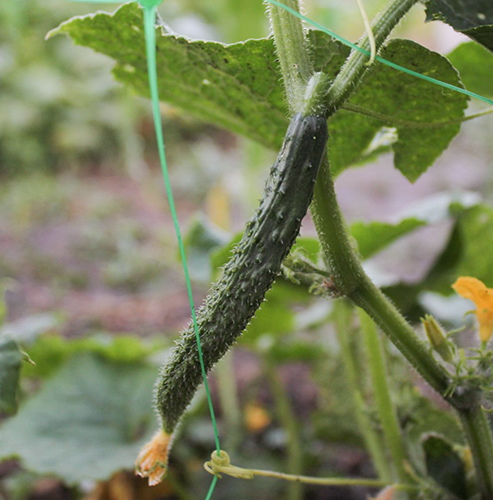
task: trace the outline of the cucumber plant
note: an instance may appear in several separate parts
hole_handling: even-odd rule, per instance
[[[439,360],[395,306],[373,283],[364,271],[358,254],[350,240],[336,199],[331,168],[331,149],[338,149],[332,137],[345,130],[337,120],[350,110],[377,120],[383,117],[399,130],[400,139],[392,144],[397,157],[404,149],[410,157],[406,176],[414,181],[438,155],[430,155],[419,167],[421,148],[443,150],[458,131],[466,101],[453,102],[450,120],[442,120],[444,135],[431,136],[424,120],[413,122],[421,134],[400,132],[411,122],[372,109],[368,98],[364,109],[357,101],[358,92],[373,82],[381,67],[367,64],[371,42],[390,59],[405,56],[396,47],[403,44],[384,44],[394,28],[418,0],[392,0],[372,25],[374,37],[364,36],[341,63],[336,56],[344,52],[340,46],[304,29],[298,0],[287,0],[283,3],[269,0],[268,10],[272,26],[275,53],[270,40],[234,47],[194,44],[161,29],[163,36],[156,40],[154,29],[147,39],[148,59],[165,70],[168,55],[164,49],[156,62],[155,43],[172,44],[187,61],[168,60],[188,78],[195,78],[182,70],[199,54],[210,61],[213,71],[200,81],[199,97],[204,115],[210,112],[216,122],[256,138],[270,146],[278,146],[286,125],[285,112],[292,116],[277,159],[271,170],[259,209],[247,225],[244,235],[195,319],[194,307],[192,325],[187,329],[162,370],[157,386],[157,404],[162,428],[139,457],[138,471],[156,484],[165,473],[167,454],[173,433],[203,376],[237,339],[262,303],[266,291],[270,288],[299,232],[301,221],[309,206],[319,237],[323,266],[318,268],[310,264],[310,272],[324,277],[326,290],[365,311],[361,317],[372,358],[375,390],[379,391],[378,412],[393,459],[396,473],[391,479],[410,490],[427,492],[428,485],[407,462],[405,449],[400,441],[399,425],[386,384],[380,383],[384,360],[376,344],[375,325],[387,336],[422,377],[454,410],[460,419],[475,468],[474,487],[461,489],[461,497],[493,499],[493,440],[484,408],[489,357],[484,349],[480,352],[481,377],[474,377],[467,371],[472,359]],[[95,48],[117,58],[116,76],[144,95],[148,94],[142,54],[142,41],[138,29],[129,35],[128,26],[135,26],[137,10],[126,5],[112,17],[99,14],[91,18],[75,20],[57,30],[67,32],[78,42]],[[445,21],[491,51],[493,11],[480,0],[473,0],[467,7],[459,0],[441,1],[427,0],[427,16]],[[253,45],[279,61],[288,108],[276,92],[277,72],[267,73],[267,85],[256,93],[256,78],[266,78],[260,73],[237,76],[239,63]],[[236,75],[231,98],[244,99],[249,107],[260,101],[267,116],[261,124],[269,134],[262,138],[255,121],[259,116],[246,115],[238,102],[231,103],[229,95],[224,96],[220,86],[210,93],[217,71],[228,76]],[[208,467],[209,471],[247,477],[260,472],[241,473],[224,460],[218,447],[217,453]],[[173,76],[177,82],[163,93],[165,98],[186,108],[191,98],[175,90],[181,84],[176,72]],[[157,1],[142,2],[147,28],[154,27]],[[153,100],[157,98],[158,84],[155,71],[150,66],[148,74]],[[163,164],[164,152],[159,114],[155,105],[155,121]],[[447,89],[473,95],[460,89],[461,81],[441,82]],[[440,441],[439,446],[455,458],[453,447]],[[113,27],[98,39],[94,28]],[[458,78],[449,64],[441,62],[453,75],[448,74],[444,79]],[[436,439],[429,438],[425,447],[436,449]],[[123,51],[116,43],[108,44],[107,39],[123,40]],[[455,97],[446,93],[440,97],[449,104]],[[251,102],[241,92],[248,83]],[[328,62],[324,56],[328,46],[332,51]],[[367,145],[362,139],[361,158]],[[135,52],[125,50],[135,42]],[[327,153],[328,129],[331,137]],[[391,61],[394,68],[402,66]]]

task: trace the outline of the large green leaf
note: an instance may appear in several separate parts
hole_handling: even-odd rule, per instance
[[[452,26],[456,30],[466,35],[493,51],[493,3],[489,0],[425,0],[427,17],[427,21],[434,20],[441,20]]]
[[[448,91],[385,66],[376,66],[367,77],[360,89],[351,100],[350,103],[389,117],[389,122],[385,125],[397,128],[398,140],[392,144],[395,166],[411,181],[418,179],[447,147],[451,140],[460,131],[460,123],[455,123],[435,128],[428,128],[426,124],[456,119],[462,117],[467,104],[467,97],[452,91]],[[428,50],[416,43],[406,40],[392,40],[382,53],[382,57],[402,66],[409,67],[419,72],[458,86],[462,85],[456,71],[445,58]],[[361,155],[357,146],[360,142],[368,145],[373,136],[369,132],[371,128],[375,132],[381,129],[382,123],[373,118],[348,116],[348,111],[343,111],[334,118],[331,141],[339,144],[337,151],[353,148],[353,162],[358,160]],[[343,161],[341,167],[332,154],[332,167],[337,172],[347,161]],[[423,128],[419,128],[419,123],[424,124]]]
[[[53,474],[71,485],[84,480],[104,480],[120,469],[132,467],[139,449],[154,430],[155,420],[152,404],[153,383],[156,376],[156,368],[143,364],[117,364],[93,355],[84,355],[73,359],[61,369],[53,378],[46,382],[41,391],[26,403],[15,418],[8,421],[0,428],[0,453],[2,458],[19,457],[26,469],[42,474]]]
[[[493,80],[492,76],[493,62],[493,54],[474,42],[468,42],[460,45],[447,56],[450,61],[459,71],[462,81],[468,89],[482,95],[489,96],[493,96]]]
[[[16,413],[18,401],[18,390],[20,373],[23,357],[16,342],[10,337],[6,335],[0,335],[0,414],[11,414]]]
[[[157,61],[162,99],[187,111],[202,119],[246,136],[270,148],[279,149],[288,122],[286,105],[274,45],[272,39],[262,39],[227,45],[215,42],[195,41],[167,32],[162,28],[157,44]],[[401,121],[422,122],[453,120],[462,116],[466,101],[464,96],[447,91],[380,65],[375,65],[371,73],[351,102],[390,116],[385,125],[398,128],[398,139],[394,146],[396,167],[413,181],[429,167],[459,130],[459,124],[430,129],[404,127]],[[75,43],[90,47],[117,60],[114,72],[116,78],[132,88],[141,95],[148,96],[148,86],[141,12],[135,3],[122,6],[112,15],[102,13],[70,20],[51,33],[65,33],[71,36]],[[384,123],[373,118],[343,111],[331,120],[330,156],[333,170],[337,173],[360,160],[377,132],[381,129]],[[446,59],[412,42],[396,39],[382,53],[383,57],[459,86],[458,76]],[[322,32],[312,30],[309,35],[315,67],[323,70],[332,77],[338,72],[348,53],[348,49]]]

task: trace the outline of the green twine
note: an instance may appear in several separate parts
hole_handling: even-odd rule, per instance
[[[159,103],[158,82],[156,64],[156,31],[155,27],[157,6],[144,7],[144,27],[146,43],[146,49],[148,72],[154,122],[161,167],[164,179],[167,197],[177,238],[186,284],[192,317],[193,324],[196,336],[200,363],[213,426],[217,451],[220,455],[220,446],[216,419],[208,384],[204,363],[196,316],[195,308],[191,284],[186,255],[176,210],[168,172]]]
[[[168,170],[165,149],[160,110],[156,61],[156,11],[160,1],[144,0],[148,6],[143,6],[144,12],[144,28],[146,43],[146,51],[149,82],[155,130],[161,167],[169,206],[178,243],[185,279],[188,296],[197,343],[199,357],[204,384],[213,427],[217,452],[220,456],[220,444],[215,413],[209,389],[198,328],[195,307],[186,255],[173,196]],[[218,480],[214,477],[205,500],[210,500],[215,489]]]
[[[458,92],[487,103],[493,106],[493,100],[463,88],[458,87],[401,66],[391,62],[377,55],[374,59],[390,67],[399,71],[448,89]],[[303,20],[308,23],[349,47],[371,57],[371,53],[357,45],[349,41],[327,28],[305,16],[288,6],[276,0],[264,0],[267,2],[285,10],[296,17]]]

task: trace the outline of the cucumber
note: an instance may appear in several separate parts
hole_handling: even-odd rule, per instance
[[[291,120],[281,149],[276,161],[272,167],[266,184],[263,198],[257,211],[247,224],[245,233],[233,252],[231,259],[225,267],[222,276],[214,286],[197,314],[197,320],[205,367],[208,372],[228,350],[248,325],[280,271],[282,263],[295,241],[312,198],[319,167],[325,153],[328,136],[326,117],[297,113]],[[156,405],[161,418],[164,432],[171,436],[202,380],[196,337],[192,323],[183,333],[167,362],[163,367],[157,382]]]

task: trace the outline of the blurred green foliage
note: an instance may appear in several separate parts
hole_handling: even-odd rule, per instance
[[[109,72],[111,65],[106,59],[73,46],[68,40],[45,41],[45,36],[48,31],[71,14],[87,11],[62,0],[53,0],[42,2],[30,0],[3,1],[0,6],[0,114],[0,173],[9,174],[48,171],[52,172],[83,166],[92,168],[97,165],[123,162],[126,155],[132,157],[136,154],[131,148],[138,148],[139,139],[134,131],[141,109],[136,103],[132,105],[124,90],[115,84]]]

